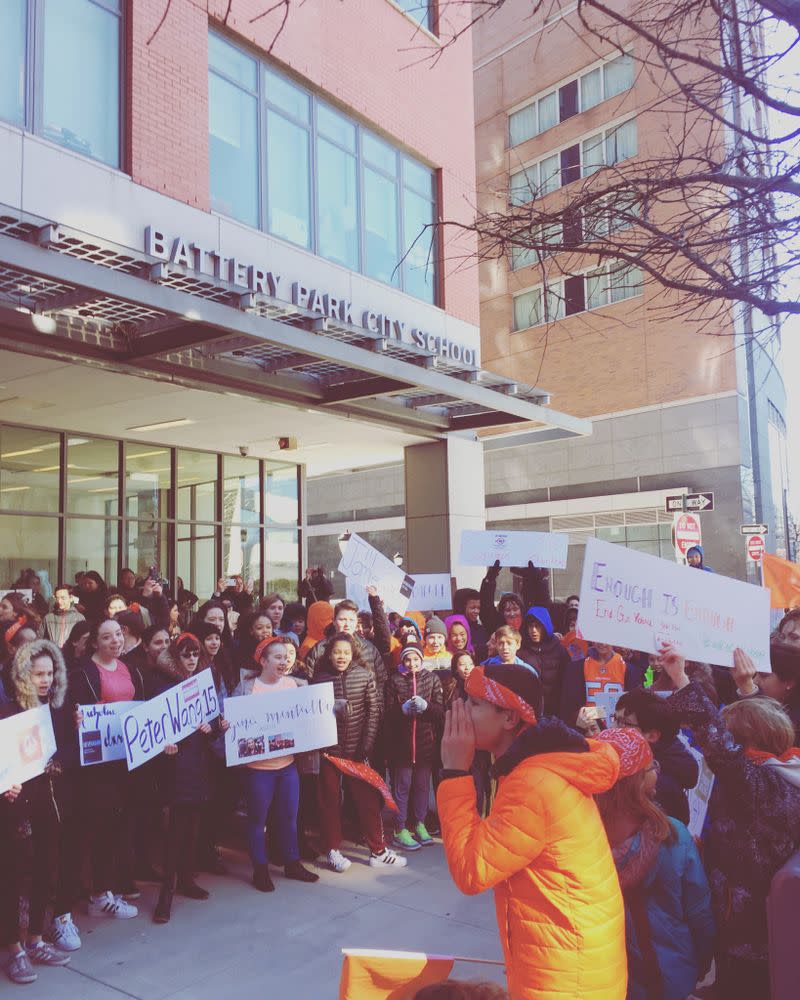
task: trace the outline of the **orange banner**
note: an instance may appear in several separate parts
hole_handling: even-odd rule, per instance
[[[446,980],[453,968],[455,958],[443,956],[431,956],[421,953],[411,953],[371,950],[343,950],[343,962],[338,1000],[411,1000],[419,990],[428,985]]]
[[[771,606],[778,609],[800,607],[800,565],[767,553],[763,557],[763,585],[771,590]]]

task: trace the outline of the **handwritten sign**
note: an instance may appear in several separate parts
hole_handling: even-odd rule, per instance
[[[20,595],[26,604],[30,604],[33,598],[33,593],[32,589],[24,589],[16,588],[18,589],[4,590],[0,590],[0,601],[8,594],[16,594]]]
[[[715,780],[714,774],[700,751],[692,745],[684,732],[680,731],[678,735],[680,740],[698,763],[699,775],[696,785],[687,793],[690,815],[688,828],[693,837],[700,839],[703,831]]]
[[[568,535],[564,533],[546,533],[530,531],[490,531],[464,530],[461,535],[460,564],[467,566],[489,566],[498,560],[501,566],[526,566],[529,561],[536,566],[555,568],[565,568],[567,563],[568,545]]]
[[[132,701],[125,701],[105,704],[91,704],[78,706],[83,717],[78,732],[79,747],[81,766],[88,766],[115,760],[123,760],[126,756],[122,725],[123,716],[136,707],[140,703]]]
[[[590,537],[586,545],[577,626],[589,642],[602,642],[652,653],[657,651],[664,642],[673,642],[688,659],[732,667],[734,648],[741,647],[752,657],[759,671],[770,672],[769,649],[769,592],[765,589],[716,574],[708,573]]]
[[[408,605],[408,611],[430,611],[447,610],[452,608],[453,597],[451,577],[447,574],[415,574],[415,586]]]
[[[352,533],[337,570],[348,578],[348,582],[364,588],[375,586],[388,609],[404,614],[407,610],[409,599],[414,590],[415,580],[357,534]]]
[[[43,773],[46,765],[56,751],[56,744],[49,705],[43,706],[16,714],[0,722],[0,795],[14,785],[21,784]]]
[[[233,697],[225,700],[224,715],[230,726],[225,735],[226,762],[228,766],[240,765],[331,746],[337,743],[337,729],[334,711],[334,692],[332,682],[261,694]]]
[[[125,755],[129,772],[162,752],[165,746],[178,743],[197,729],[202,723],[210,721],[220,715],[219,702],[210,668],[206,669],[148,701],[135,703],[136,707],[127,713],[122,720]]]

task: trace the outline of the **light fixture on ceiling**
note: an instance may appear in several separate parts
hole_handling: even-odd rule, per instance
[[[179,418],[177,419],[169,420],[141,425],[127,427],[126,430],[131,431],[151,431],[186,426],[194,423],[194,420],[187,418]]]

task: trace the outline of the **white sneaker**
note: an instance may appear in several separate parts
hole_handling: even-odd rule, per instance
[[[116,919],[128,919],[138,916],[138,909],[121,898],[113,895],[110,890],[98,896],[92,896],[89,901],[88,912],[90,916],[99,917],[108,917]]]
[[[53,946],[51,943],[41,939],[36,945],[26,947],[27,954],[30,960],[33,964],[37,964],[55,967],[65,966],[71,961],[71,957]]]
[[[351,866],[352,862],[347,858],[337,849],[333,849],[328,852],[327,860],[329,868],[338,873],[343,873]]]
[[[54,918],[47,937],[59,950],[66,952],[77,951],[81,946],[81,939],[77,928],[73,921],[70,912]]]
[[[385,867],[390,868],[402,868],[407,866],[407,858],[400,856],[390,849],[386,847],[383,852],[378,855],[371,853],[369,861],[370,867],[379,868]]]

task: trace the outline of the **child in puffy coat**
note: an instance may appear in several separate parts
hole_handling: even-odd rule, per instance
[[[387,753],[392,774],[395,797],[399,810],[397,831],[394,838],[394,846],[412,851],[434,843],[423,822],[427,813],[432,769],[438,758],[438,744],[443,716],[443,695],[441,683],[436,673],[423,669],[423,649],[418,643],[409,643],[403,648],[398,669],[388,678],[385,695],[385,724]],[[416,821],[413,835],[408,826],[409,798]]]

